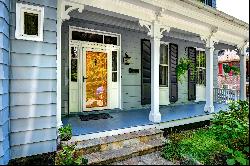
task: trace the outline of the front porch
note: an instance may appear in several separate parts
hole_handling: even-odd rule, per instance
[[[136,130],[140,128],[143,129],[143,127],[150,128],[160,128],[162,125],[162,128],[172,127],[181,125],[186,124],[198,122],[210,119],[213,114],[217,113],[221,110],[226,110],[228,107],[228,105],[215,103],[215,113],[205,113],[204,110],[205,102],[199,102],[201,103],[185,104],[186,105],[164,106],[160,107],[160,112],[162,116],[161,123],[156,124],[150,121],[148,117],[151,108],[129,110],[125,111],[126,110],[117,110],[103,111],[110,114],[113,118],[109,119],[95,120],[85,121],[81,121],[78,115],[76,116],[66,117],[62,118],[63,123],[64,125],[71,124],[73,131],[73,136],[85,135],[84,139],[87,139],[86,135],[90,135],[99,133],[103,134],[100,136],[105,136],[105,131],[108,135],[109,130],[115,133],[121,130],[128,129],[123,133],[128,132],[127,130],[131,129],[131,131]]]

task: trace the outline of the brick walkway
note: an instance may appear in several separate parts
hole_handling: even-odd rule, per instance
[[[156,153],[152,153],[147,155],[136,157],[120,162],[116,162],[110,165],[175,165],[175,164],[169,161],[168,161],[161,157],[160,152],[154,152]]]

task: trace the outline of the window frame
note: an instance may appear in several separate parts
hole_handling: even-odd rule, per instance
[[[168,58],[167,56],[168,60],[168,64],[161,64],[161,60],[159,66],[159,69],[160,67],[160,66],[167,67],[167,75],[168,73],[167,78],[167,85],[161,85],[161,83],[159,83],[159,87],[162,88],[169,88],[169,78],[170,80],[169,75],[169,66],[170,56],[169,58],[170,53],[169,44],[171,43],[167,42],[161,42],[160,45],[161,48],[161,45],[164,45],[168,47]],[[160,69],[159,70],[159,77],[160,75]],[[161,57],[161,51],[160,53],[160,59]]]
[[[43,41],[43,37],[44,15],[44,7],[30,5],[28,4],[16,3],[16,25],[15,38],[18,39],[34,41]],[[24,34],[24,30],[25,26],[24,21],[24,12],[32,14],[37,14],[38,16],[38,35],[30,35]]]
[[[197,80],[196,84],[202,86],[206,86],[206,66],[207,68],[206,59],[206,50],[202,48],[196,48],[196,53],[199,52],[204,52],[205,54],[205,67],[201,67],[201,63],[199,61],[199,66],[196,66],[197,74]],[[199,83],[202,81],[199,81],[200,77],[199,78],[200,74],[200,70],[203,70],[201,71],[205,70],[205,75],[204,76],[205,80],[203,82],[205,83],[201,84]],[[198,56],[197,54],[196,57]]]

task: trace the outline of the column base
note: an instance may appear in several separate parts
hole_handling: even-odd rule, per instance
[[[161,121],[161,114],[160,113],[156,113],[151,111],[149,115],[149,120],[152,122],[156,123],[160,123]]]
[[[57,124],[57,129],[61,128],[63,125],[62,121],[59,121]]]
[[[214,113],[214,106],[213,105],[211,106],[212,105],[209,106],[205,105],[204,112],[209,113]]]

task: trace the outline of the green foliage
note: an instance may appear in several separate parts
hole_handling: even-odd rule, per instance
[[[232,71],[234,75],[239,75],[240,73],[240,69],[238,67],[234,66],[230,66],[227,64],[223,64],[223,66],[224,72],[228,74],[229,73]]]
[[[181,83],[182,79],[181,81],[182,76],[184,76],[189,69],[193,72],[197,71],[196,70],[196,65],[192,63],[192,61],[190,59],[186,58],[181,58],[177,66],[176,71],[178,81],[180,81]],[[195,78],[195,74],[192,74],[191,77],[192,80],[196,79]]]
[[[164,148],[162,154],[162,156],[166,159],[171,161],[176,160],[185,160],[185,163],[194,164],[196,160],[204,164],[211,164],[211,163],[215,164],[215,157],[223,153],[226,148],[226,147],[216,140],[214,135],[213,134],[210,130],[202,129],[201,129],[194,132],[192,131],[185,132],[171,136],[171,141],[168,142]],[[177,135],[177,141],[176,139],[175,141],[176,137]],[[189,161],[186,160],[188,159]]]
[[[59,129],[59,134],[62,141],[67,141],[71,139],[72,135],[72,129],[71,125],[67,125],[67,126],[60,128]]]
[[[222,153],[226,148],[226,147],[216,140],[214,134],[209,130],[204,130],[202,129],[195,132],[189,137],[185,139],[184,139],[179,143],[181,156],[191,156],[189,157],[199,161],[204,164],[210,164],[214,162],[214,160],[215,156]]]
[[[88,160],[81,156],[78,156],[75,149],[75,145],[71,145],[69,146],[64,146],[63,145],[62,150],[60,150],[57,154],[56,161],[56,165],[87,165],[88,161]]]
[[[215,133],[216,137],[216,139],[225,144],[228,148],[226,151],[228,157],[227,162],[228,165],[233,165],[238,164],[245,165],[249,162],[248,158],[249,154],[249,103],[245,101],[236,101],[229,104],[229,110],[226,112],[221,111],[218,115],[216,115],[212,122],[211,130]]]
[[[212,123],[211,130],[215,133],[216,137],[216,139],[225,144],[230,148],[233,149],[243,150],[244,147],[248,146],[249,142],[248,137],[249,139],[249,107],[248,102],[244,101],[236,101],[238,102],[233,102],[229,104],[229,110],[227,111],[222,111],[218,114],[214,116],[216,117],[212,120]]]
[[[226,161],[228,165],[233,165],[237,164],[244,165],[249,165],[249,160],[247,159],[247,155],[245,154],[241,151],[231,149],[227,149],[226,151],[228,156],[228,159]],[[249,147],[248,148],[249,150]],[[248,152],[249,154],[249,151]]]
[[[204,129],[200,129],[196,131],[191,131],[185,132],[178,134],[173,134],[169,137],[170,141],[166,145],[163,150],[162,155],[165,159],[173,161],[174,160],[180,160],[182,161],[188,159],[187,163],[191,164],[195,161],[201,162],[203,164],[218,164],[239,165],[249,165],[249,159],[248,161],[249,153],[249,103],[245,101],[237,101],[229,104],[229,110],[225,112],[226,111],[221,111],[216,115],[212,121],[212,125],[208,128]]]
[[[162,157],[169,161],[172,161],[180,159],[179,148],[178,149],[178,144],[175,143],[170,140],[167,142],[166,142],[162,152]]]

